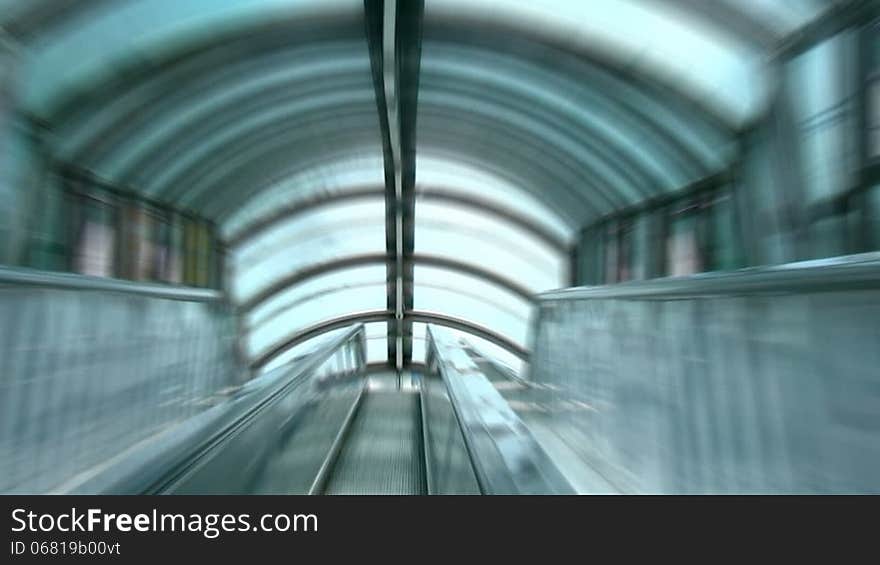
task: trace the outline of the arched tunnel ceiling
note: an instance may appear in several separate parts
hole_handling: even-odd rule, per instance
[[[17,85],[23,108],[48,126],[52,157],[88,170],[115,184],[215,220],[230,247],[231,297],[242,308],[250,355],[260,367],[305,339],[358,320],[377,327],[393,320],[387,311],[386,180],[382,127],[361,0],[83,0],[15,4],[0,21],[5,33],[20,44],[21,68]],[[568,246],[576,230],[599,217],[722,172],[734,157],[732,141],[736,130],[760,113],[773,86],[766,75],[766,55],[832,5],[821,1],[720,0],[710,9],[697,0],[606,0],[599,9],[581,1],[426,0],[421,30],[416,125],[414,270],[403,291],[413,295],[412,321],[448,324],[520,355],[526,351],[532,293],[567,285]],[[380,344],[372,361],[387,361]]]

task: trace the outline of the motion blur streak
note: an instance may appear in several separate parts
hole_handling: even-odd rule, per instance
[[[0,493],[290,493],[326,494],[768,493],[880,493],[880,3],[873,0],[217,0],[0,0]]]

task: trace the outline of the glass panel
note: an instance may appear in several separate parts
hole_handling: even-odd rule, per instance
[[[424,364],[426,361],[426,324],[417,322],[413,324],[412,362]]]
[[[621,103],[619,90],[602,91],[610,86],[575,73],[557,61],[548,67],[546,59],[533,60],[489,49],[427,40],[422,47],[419,106],[451,107],[493,118],[526,131],[546,144],[554,146],[554,152],[568,154],[571,159],[586,164],[630,201],[640,198],[634,190],[628,164],[646,172],[652,180],[636,179],[643,190],[670,190],[694,180],[691,163],[682,167],[681,155],[672,150],[668,141],[647,123],[647,118]],[[544,190],[555,190],[554,186],[545,186]],[[562,69],[573,74],[561,74]]]
[[[388,347],[387,336],[387,323],[383,322],[373,322],[365,324],[365,328],[367,344],[367,364],[387,362]]]
[[[667,240],[667,255],[668,259],[667,272],[670,276],[683,276],[698,273],[703,270],[702,259],[700,254],[696,228],[696,218],[694,214],[690,213],[674,216],[671,223],[669,236]]]
[[[204,279],[202,260],[203,252],[201,248],[202,244],[202,239],[200,222],[196,219],[188,217],[184,219],[183,231],[184,247],[184,284],[195,286],[200,286],[200,282]]]
[[[510,311],[499,308],[495,305],[473,296],[460,294],[458,291],[420,286],[415,295],[416,309],[451,316],[483,326],[510,339],[520,345],[525,346],[528,329],[528,319],[516,315]]]
[[[851,182],[850,175],[855,169],[857,152],[853,150],[856,139],[854,95],[857,87],[855,76],[846,72],[849,66],[842,63],[855,58],[856,36],[852,33],[844,33],[824,42],[792,61],[787,69],[790,85],[790,99],[793,106],[798,148],[800,152],[800,163],[807,193],[811,201],[819,200],[841,192],[849,187]]]
[[[876,184],[868,190],[865,199],[865,212],[867,216],[865,229],[867,242],[871,249],[876,251],[880,251],[880,184]]]
[[[65,85],[92,76],[128,51],[139,51],[139,56],[144,57],[148,45],[166,46],[174,34],[193,37],[213,33],[232,24],[270,20],[275,17],[291,18],[297,14],[305,15],[317,12],[337,12],[362,13],[363,4],[358,0],[225,0],[151,0],[135,2],[113,2],[110,9],[96,10],[87,18],[78,18],[75,25],[63,27],[52,36],[51,40],[40,45],[28,74],[26,97],[28,102],[39,110],[45,110],[51,98]]]
[[[618,282],[620,267],[620,256],[619,241],[617,235],[617,229],[612,221],[605,227],[603,240],[605,244],[605,263],[604,272],[606,284]]]
[[[305,356],[315,351],[328,344],[350,328],[340,328],[315,337],[293,347],[276,357],[261,369],[261,373],[265,373],[294,360]]]
[[[417,291],[414,296],[414,300],[418,300],[418,289],[423,287],[441,290],[452,290],[460,295],[483,301],[497,309],[505,311],[516,317],[525,319],[531,315],[532,304],[522,297],[507,290],[495,284],[473,276],[441,268],[416,264],[414,268],[414,280]]]
[[[416,160],[417,190],[429,190],[438,192],[455,194],[476,195],[491,202],[496,202],[500,207],[512,210],[540,225],[563,240],[570,240],[573,236],[573,227],[566,224],[564,217],[554,212],[547,202],[536,197],[522,187],[496,175],[463,162],[444,159],[430,154],[427,147],[427,154],[421,152],[417,154]]]
[[[384,201],[360,202],[319,209],[297,217],[292,221],[263,232],[259,237],[249,241],[232,252],[231,258],[236,274],[233,296],[236,301],[245,301],[283,277],[310,266],[360,254],[383,253],[385,249],[385,236]]]
[[[386,275],[386,269],[384,265],[375,265],[342,270],[329,273],[306,280],[277,294],[270,299],[259,305],[247,315],[247,323],[251,326],[257,326],[271,319],[287,309],[320,297],[326,293],[362,288],[382,287],[381,295],[385,296],[384,288]],[[372,297],[368,302],[353,309],[357,311],[367,310],[375,306]],[[380,309],[385,309],[384,297],[382,303],[376,307]]]
[[[183,281],[184,263],[184,231],[182,218],[176,214],[170,219],[169,230],[169,253],[166,265],[166,270],[165,281],[172,283],[180,283]]]
[[[155,264],[154,249],[152,243],[152,236],[154,219],[143,206],[135,203],[127,207],[126,212],[127,225],[126,229],[130,265],[130,270],[127,274],[131,279],[140,281],[152,279],[152,268]]]
[[[768,85],[756,78],[756,70],[761,61],[761,46],[752,46],[732,40],[730,35],[722,33],[712,26],[701,26],[701,21],[694,18],[682,18],[680,13],[654,3],[646,3],[629,0],[606,0],[601,10],[591,9],[581,0],[496,0],[492,2],[479,2],[472,0],[428,0],[425,10],[425,22],[448,15],[459,17],[501,19],[532,29],[541,29],[574,43],[589,46],[636,66],[638,71],[676,83],[725,112],[733,119],[744,119],[759,110]]]
[[[870,84],[868,88],[869,122],[868,145],[869,157],[874,158],[880,157],[880,71],[870,78]]]
[[[75,128],[59,142],[59,152],[68,155],[98,132],[108,130],[139,102],[148,116],[136,116],[133,123],[126,123],[126,143],[102,148],[99,175],[111,178],[136,178],[138,185],[152,185],[168,173],[189,164],[188,155],[179,155],[166,167],[158,167],[149,162],[150,153],[165,146],[182,147],[197,152],[223,140],[229,134],[262,127],[266,130],[292,114],[312,114],[331,105],[340,106],[366,99],[373,102],[369,57],[364,39],[329,38],[263,52],[257,50],[243,61],[235,57],[241,54],[231,51],[221,69],[209,68],[206,73],[194,72],[175,84],[175,96],[157,99],[151,89],[138,82],[132,82],[131,89],[101,108],[87,123]],[[212,65],[187,62],[201,72]],[[159,74],[149,80],[156,81],[170,80]],[[274,104],[261,103],[270,99]],[[378,130],[378,116],[374,126]],[[225,115],[228,120],[217,120]]]
[[[259,324],[252,326],[249,337],[251,352],[263,351],[298,331],[325,321],[355,312],[371,310],[381,310],[385,308],[386,295],[384,285],[345,288],[319,295],[313,295],[307,299],[283,310],[277,310],[262,319]]]
[[[710,239],[707,243],[707,257],[712,263],[706,266],[713,270],[728,270],[742,267],[741,242],[735,215],[734,200],[729,190],[724,190],[713,196],[710,203],[710,216],[712,223],[710,227]]]
[[[78,230],[73,258],[73,268],[75,272],[93,276],[110,277],[114,275],[115,232],[115,208],[108,202],[83,195],[74,196],[80,207],[81,219]]]
[[[335,160],[312,167],[304,171],[285,177],[249,199],[238,211],[231,214],[222,227],[224,235],[231,238],[251,224],[283,207],[290,206],[298,202],[322,196],[344,193],[353,187],[374,186],[378,188],[384,187],[384,168],[381,147],[374,149],[366,147],[356,154],[348,156],[338,155]]]
[[[648,214],[642,214],[634,218],[631,226],[632,230],[630,233],[631,243],[630,278],[634,280],[642,280],[647,278],[648,264],[651,252],[649,248],[650,240],[650,222]]]
[[[416,209],[416,231],[415,253],[446,257],[495,272],[535,292],[564,286],[565,277],[568,268],[567,259],[508,223],[495,220],[455,205],[422,203]]]

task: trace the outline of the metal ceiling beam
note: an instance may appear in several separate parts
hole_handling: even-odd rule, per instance
[[[375,124],[366,104],[346,107],[333,107],[308,115],[300,115],[296,120],[277,123],[248,130],[244,135],[211,150],[207,155],[187,164],[183,171],[179,170],[152,189],[159,197],[175,201],[185,196],[192,200],[205,196],[207,200],[216,199],[217,194],[210,190],[218,183],[203,182],[204,178],[225,167],[239,172],[240,168],[229,165],[233,160],[238,159],[255,170],[263,170],[266,165],[258,165],[257,160],[276,151],[284,152],[293,149],[298,144],[310,148],[328,144],[328,138],[335,138],[331,145],[337,145],[347,137],[353,138],[373,136]],[[290,162],[289,153],[286,159],[282,158],[281,163]],[[237,185],[234,190],[241,192],[243,187]]]
[[[511,224],[533,236],[549,247],[561,253],[566,253],[569,247],[566,241],[534,220],[511,209],[500,205],[490,200],[457,192],[453,192],[446,188],[433,186],[424,187],[416,186],[416,198],[420,200],[460,205],[480,212]],[[376,186],[361,186],[338,193],[321,195],[299,201],[282,208],[254,223],[224,241],[229,248],[239,247],[273,227],[289,221],[307,212],[327,206],[364,200],[377,199],[383,196],[385,188]]]
[[[719,130],[734,134],[739,126],[705,100],[698,97],[680,82],[655,76],[646,77],[628,61],[617,60],[593,45],[575,44],[568,37],[554,34],[554,30],[545,26],[527,26],[512,21],[484,19],[475,21],[462,14],[445,13],[433,15],[424,32],[425,41],[435,41],[482,47],[493,50],[512,54],[523,59],[542,62],[553,61],[553,56],[572,57],[603,70],[624,83],[644,92],[655,99],[659,99],[678,107],[686,115],[698,117]]]
[[[160,101],[168,97],[156,97],[155,93],[162,90],[158,81],[170,81],[175,73],[179,74],[179,67],[190,67],[192,72],[181,75],[176,79],[191,81],[192,85],[202,80],[210,88],[220,88],[230,78],[224,75],[213,76],[211,71],[217,69],[216,60],[219,54],[214,51],[223,51],[222,47],[208,41],[203,44],[192,44],[174,56],[159,58],[156,63],[140,72],[134,67],[119,73],[125,77],[125,81],[111,81],[111,86],[136,84],[138,88],[143,88],[148,81],[150,86],[143,90],[150,95],[147,106],[148,110],[155,104],[166,104]],[[264,60],[257,57],[273,50],[271,48],[289,47],[289,44],[280,43],[271,32],[277,31],[278,27],[266,26],[267,34],[259,34],[260,40],[254,43],[249,43],[247,49],[234,49],[230,52],[226,52],[226,59],[230,59],[233,63],[252,59],[257,63]],[[111,123],[122,128],[109,127],[109,135],[98,135],[101,139],[113,137],[115,131],[125,131],[126,123],[138,121],[135,116],[127,115]],[[313,41],[332,38],[334,33],[346,37],[351,35],[346,26],[337,24],[337,29],[329,35],[317,36],[306,34]],[[165,151],[164,155],[179,155],[180,145],[176,142],[162,145],[174,146],[176,150],[172,152]],[[260,102],[248,102],[243,106],[254,107],[262,107],[263,97],[261,92]],[[145,71],[153,71],[161,77],[154,85],[150,75]],[[238,33],[223,37],[234,44],[238,39]],[[210,206],[214,206],[217,201],[212,195],[208,201]],[[122,91],[117,88],[107,88],[118,96]],[[301,34],[294,33],[297,37],[297,44],[303,44]],[[266,95],[270,98],[277,97],[279,92],[270,92]],[[95,95],[100,98],[106,96],[107,92],[99,92]],[[189,182],[180,182],[176,186],[190,186]],[[259,69],[263,73],[268,65],[262,65]],[[669,135],[667,140],[674,140],[675,135]],[[215,65],[202,64],[214,60]],[[639,115],[638,119],[644,121],[645,115]],[[292,29],[298,29],[288,21]],[[181,96],[181,100],[185,102],[185,96]],[[192,208],[197,203],[187,206]],[[98,142],[99,146],[105,142]]]
[[[101,75],[98,79],[66,93],[47,115],[49,123],[59,126],[68,120],[99,110],[129,90],[161,77],[171,80],[175,84],[211,74],[220,66],[253,58],[260,54],[291,46],[291,37],[297,46],[324,39],[352,37],[362,37],[363,19],[344,12],[292,18],[277,18],[272,21],[227,30],[207,38],[199,38],[184,45],[182,49],[159,54],[146,64],[140,59],[131,59]],[[648,92],[655,98],[678,101],[680,92],[669,93],[632,72],[624,66],[612,64],[600,54],[588,50],[574,51],[564,43],[542,34],[526,33],[520,38],[512,36],[510,28],[494,23],[478,23],[459,18],[445,18],[441,21],[432,21],[424,34],[449,42],[499,47],[523,58],[547,60],[534,46],[536,41],[547,47],[555,47],[589,61],[595,66],[612,71],[621,80]],[[223,79],[211,79],[212,84],[219,84]],[[88,3],[100,3],[105,0],[88,0]]]
[[[391,313],[383,310],[377,310],[350,314],[328,320],[298,331],[261,354],[251,362],[250,368],[255,371],[261,369],[272,360],[297,345],[328,332],[358,323],[379,322],[387,321],[391,317]]]
[[[377,288],[385,285],[384,276],[381,280],[365,281],[324,288],[320,290],[297,298],[272,310],[257,322],[248,324],[247,331],[251,332],[292,310],[312,300],[323,298],[339,292],[368,288]],[[452,286],[432,283],[420,282],[419,289],[428,288],[442,291],[473,299],[482,302],[521,320],[525,323],[529,322],[526,317],[509,306],[498,301],[480,294]],[[529,304],[533,303],[530,299]]]
[[[157,50],[147,64],[142,57],[125,58],[106,69],[93,80],[65,91],[51,107],[45,117],[47,122],[59,127],[66,122],[79,119],[103,108],[133,89],[143,87],[151,88],[148,100],[152,101],[173,96],[177,87],[186,82],[193,82],[202,77],[216,76],[218,70],[237,62],[254,61],[261,55],[330,40],[363,38],[363,19],[355,12],[343,9],[336,11],[328,10],[314,15],[295,15],[219,30],[209,36],[186,38],[173,50]],[[167,84],[150,83],[164,79]]]
[[[414,245],[415,159],[416,111],[418,93],[418,81],[421,52],[421,29],[424,6],[423,0],[364,0],[366,29],[374,87],[382,132],[386,196],[386,253],[393,258],[387,268],[388,310],[394,313],[394,320],[389,324],[388,353],[390,363],[399,370],[409,363],[411,356],[411,323],[405,319],[407,310],[412,309],[412,266],[411,257]]]
[[[395,263],[395,257],[386,253],[356,255],[322,263],[314,264],[294,272],[272,284],[241,304],[240,308],[244,313],[248,313],[266,301],[290,288],[307,280],[328,273],[362,266],[382,264],[389,266]],[[533,301],[534,294],[528,289],[501,274],[481,267],[440,256],[410,254],[409,261],[411,265],[415,264],[438,267],[475,277],[500,287],[529,302]]]
[[[794,33],[779,42],[771,52],[770,56],[771,60],[779,62],[789,60],[810,49],[825,40],[847,29],[869,24],[873,20],[880,18],[880,4],[875,0],[839,0],[834,3],[819,17]]]
[[[232,81],[239,83],[248,78],[258,78],[272,67],[263,60],[271,57],[258,58],[263,53],[250,51],[231,53],[226,66],[236,66],[250,56],[256,71],[249,71],[245,77],[240,73],[231,73],[211,75],[211,71],[216,69],[217,65],[209,65],[206,71],[200,66],[183,77],[176,77],[175,90],[171,95],[161,96],[163,89],[154,87],[144,90],[145,101],[134,106],[111,121],[78,149],[73,159],[76,163],[84,163],[83,158],[100,159],[108,151],[114,151],[123,139],[155,120],[158,109],[169,106],[171,99],[183,103],[187,101],[187,87],[191,90],[202,81],[214,89],[221,90]],[[215,112],[216,119],[205,120],[206,124],[229,123],[229,117],[276,107],[299,84],[295,82],[282,84],[265,89],[242,100],[233,100]],[[183,142],[178,138],[200,140],[205,138],[204,132],[197,135],[190,126],[178,130],[182,135],[173,137],[173,143],[160,144],[160,150],[166,158],[177,156]],[[656,126],[651,117],[636,106],[630,106],[625,110],[636,117],[649,129]],[[664,141],[662,145],[671,147],[679,140],[668,132],[662,133],[662,127],[659,134]],[[156,74],[172,73],[173,69],[160,65]],[[146,163],[140,161],[132,165],[133,170],[141,170]],[[148,152],[146,160],[155,166],[154,160]],[[190,64],[188,58],[184,57],[180,65]],[[186,88],[179,88],[182,79]],[[199,122],[196,129],[205,127]],[[345,80],[346,76],[340,76],[337,80]],[[260,43],[253,50],[258,51]],[[125,181],[125,174],[120,177]],[[141,84],[133,88],[141,88]]]
[[[298,77],[271,87],[258,87],[256,92],[249,90],[242,94],[211,108],[202,119],[175,122],[175,128],[123,168],[119,176],[123,179],[147,179],[166,168],[184,152],[198,147],[207,139],[217,136],[222,136],[226,128],[247,124],[249,120],[258,121],[262,114],[274,111],[286,104],[310,98],[320,99],[341,91],[353,94],[363,87],[362,77],[344,75],[315,81],[315,85],[307,89],[302,86],[303,79]],[[87,160],[100,162],[112,158],[128,140],[143,137],[147,128],[159,121],[169,122],[168,116],[172,113],[168,103],[160,100],[150,101],[121,114],[118,119],[110,121],[105,128],[95,132],[93,138],[79,147],[74,158],[78,163]],[[221,88],[228,83],[224,80],[215,88]],[[183,105],[189,106],[184,98]]]
[[[388,103],[384,82],[384,14],[385,8],[383,0],[364,0],[366,34],[379,121],[383,153],[385,212],[385,229],[386,257],[394,257],[397,253],[397,242],[395,221],[396,215],[395,161],[392,145]],[[388,312],[398,313],[397,286],[397,269],[389,264],[386,269],[386,303]],[[392,339],[390,326],[388,336],[388,363],[394,363],[396,356],[396,339]]]
[[[252,361],[250,366],[252,370],[259,370],[274,359],[295,346],[325,333],[359,323],[380,322],[393,322],[395,318],[393,311],[377,310],[350,314],[328,320],[298,331],[278,343],[259,355]],[[411,321],[438,325],[462,331],[484,339],[508,351],[524,361],[528,361],[530,354],[528,350],[510,339],[492,330],[466,320],[429,312],[411,311],[408,315]]]
[[[735,177],[734,164],[726,169],[706,176],[673,191],[666,192],[640,202],[634,205],[621,208],[609,213],[582,227],[581,230],[586,230],[600,225],[610,220],[630,218],[643,212],[655,210],[672,204],[684,198],[719,189],[732,182]]]
[[[516,164],[530,164],[545,171],[539,176],[556,184],[558,188],[565,188],[573,197],[594,210],[619,207],[628,201],[616,187],[625,184],[626,180],[617,182],[607,174],[603,174],[583,160],[584,155],[574,155],[514,123],[505,123],[468,110],[453,110],[426,106],[422,111],[422,143],[425,148],[438,143],[458,147],[462,151],[481,157],[494,149],[499,149],[511,156]],[[614,160],[605,165],[613,168]]]
[[[294,82],[286,82],[260,92],[224,103],[211,118],[192,124],[185,124],[168,137],[168,142],[158,142],[155,147],[130,164],[120,178],[124,184],[139,184],[140,179],[148,179],[182,154],[189,146],[197,146],[200,141],[222,133],[222,129],[232,121],[243,120],[272,109],[289,100],[291,89],[298,85]],[[169,106],[164,98],[151,96],[154,89],[147,91],[151,97],[142,105],[121,114],[76,150],[74,162],[99,161],[120,146],[125,137],[152,120],[146,117],[158,118],[156,106]],[[613,147],[607,138],[588,127],[588,138],[581,141],[614,167],[615,173],[625,178],[635,187],[656,185],[658,181],[654,179],[633,160],[626,157],[624,147]],[[668,132],[657,131],[657,127],[643,113],[636,116],[641,124],[662,140],[661,147],[673,147],[678,140]],[[669,156],[686,168],[699,167],[699,161],[692,155],[677,154],[685,148],[679,143]],[[230,80],[228,76],[209,81],[211,88],[220,89]],[[507,104],[504,98],[486,94],[486,100],[496,106],[500,103]],[[524,105],[524,101],[518,101],[516,106],[537,117],[541,115]],[[354,78],[343,75],[337,78],[342,84]],[[340,88],[336,81],[327,86],[328,91]],[[253,145],[252,140],[236,139],[242,145]],[[599,177],[596,171],[589,171],[585,178]],[[253,128],[260,134],[266,134],[266,127]],[[191,182],[173,182],[177,186],[189,186]],[[180,89],[173,96],[185,101]],[[626,178],[636,172],[641,180]],[[617,158],[625,160],[621,165],[615,165]],[[471,93],[474,87],[460,87]],[[272,129],[277,130],[281,123],[275,122]]]
[[[560,161],[576,161],[578,169],[583,169],[583,178],[597,178],[597,185],[612,184],[607,174],[587,161],[595,155],[595,162],[600,162],[617,177],[644,196],[663,181],[649,171],[635,155],[629,144],[618,141],[588,121],[575,122],[561,113],[554,115],[545,108],[540,108],[531,100],[516,96],[515,92],[504,92],[499,89],[492,89],[478,95],[468,87],[447,84],[441,87],[436,86],[425,93],[437,98],[430,104],[423,98],[421,114],[431,113],[441,115],[463,114],[459,120],[472,127],[480,120],[488,124],[499,123],[511,133],[498,134],[506,137],[521,132],[526,135],[525,139],[539,140],[538,148],[558,157]],[[487,103],[496,116],[476,107],[481,103]],[[568,150],[562,145],[565,141],[577,148],[576,152]],[[536,134],[542,129],[549,131],[551,136]]]

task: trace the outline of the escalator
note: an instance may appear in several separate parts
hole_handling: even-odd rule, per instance
[[[323,494],[390,494],[409,495],[426,494],[425,472],[421,436],[418,392],[413,390],[381,389],[365,393],[328,478]]]
[[[256,378],[226,400],[174,429],[145,449],[105,469],[81,487],[83,491],[122,494],[298,494],[369,495],[566,493],[572,490],[492,384],[460,347],[444,339],[443,347],[432,344],[428,371],[369,371],[364,358],[363,326],[354,328],[315,353]]]
[[[411,495],[426,494],[425,466],[423,454],[419,391],[413,387],[399,387],[397,376],[391,373],[370,375],[357,398],[346,405],[338,400],[325,401],[310,408],[293,426],[293,430],[283,438],[269,457],[252,490],[255,494],[384,494]],[[328,445],[328,431],[336,435]]]

